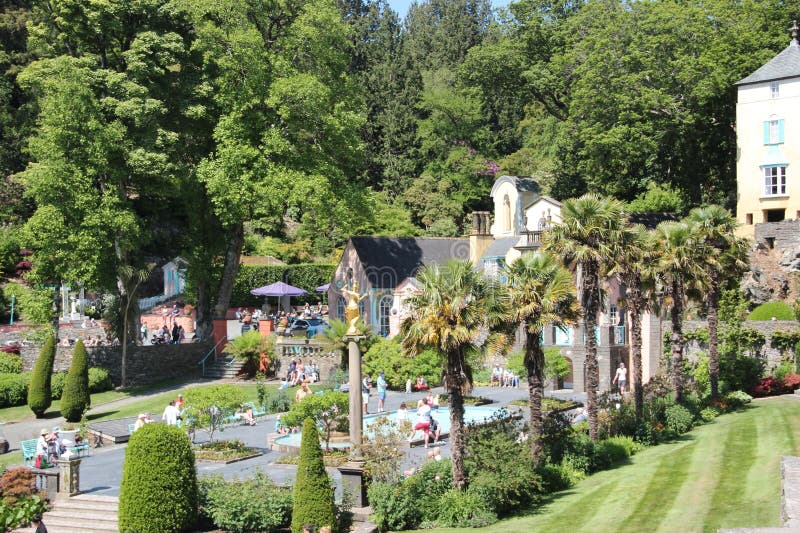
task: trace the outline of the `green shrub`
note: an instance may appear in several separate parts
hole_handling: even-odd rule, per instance
[[[672,405],[665,411],[665,426],[671,431],[679,435],[687,432],[692,429],[694,422],[694,415],[685,407],[681,405]]]
[[[460,528],[473,527],[482,527],[487,526],[497,521],[497,517],[491,510],[479,493],[452,489],[442,495],[436,505],[439,511],[436,521],[439,526]]]
[[[333,488],[324,466],[317,428],[312,418],[307,418],[303,424],[300,457],[297,470],[297,476],[294,486],[294,499],[291,526],[293,533],[302,533],[302,526],[309,523],[320,526],[329,526],[336,529],[336,511]]]
[[[728,393],[725,397],[726,404],[729,410],[736,410],[751,402],[752,400],[752,396],[740,390],[739,390]]]
[[[292,298],[294,302],[301,304],[306,302],[315,303],[319,296],[312,290],[318,286],[330,282],[336,269],[336,265],[323,263],[300,263],[288,265],[243,265],[238,271],[231,296],[231,304],[235,306],[260,307],[264,298],[250,294],[253,287],[259,287],[279,281],[285,281],[297,287],[304,288],[310,292],[309,296]]]
[[[89,375],[87,354],[82,340],[78,339],[74,347],[69,371],[65,383],[60,403],[62,416],[69,422],[75,423],[80,421],[83,414],[91,406],[91,399],[89,389]]]
[[[773,317],[779,320],[787,320],[791,321],[796,319],[793,308],[784,302],[780,301],[775,301],[773,302],[767,302],[756,307],[750,314],[747,319],[751,321],[770,321]]]
[[[15,312],[21,320],[32,323],[39,324],[46,324],[50,323],[52,316],[52,292],[46,289],[35,289],[16,282],[12,282],[3,286],[2,290],[5,301],[10,302],[13,294],[16,302]]]
[[[195,525],[197,515],[198,499],[194,454],[188,437],[180,428],[158,424],[148,424],[137,430],[131,437],[126,451],[119,500],[119,530],[124,533],[162,533],[187,531]]]
[[[435,350],[426,350],[415,357],[408,357],[403,352],[398,338],[378,338],[366,352],[363,359],[363,372],[375,376],[382,370],[385,371],[386,379],[390,389],[404,389],[407,379],[413,379],[420,374],[429,384],[434,385],[440,382],[442,370],[442,359]]]
[[[51,385],[51,377],[56,350],[55,339],[52,335],[47,338],[44,344],[37,359],[31,378],[28,394],[27,402],[29,407],[33,412],[37,418],[41,418],[52,402]]]
[[[285,391],[286,390],[278,389],[267,397],[265,404],[265,408],[268,413],[282,413],[290,410],[292,403]]]
[[[26,401],[29,383],[31,376],[30,372],[21,374],[0,374],[0,407],[9,407],[13,406],[24,405]]]
[[[540,467],[538,471],[541,480],[542,492],[545,494],[556,492],[570,488],[587,476],[584,471],[575,468],[570,464],[565,462],[560,464],[546,464]]]
[[[278,531],[289,526],[291,521],[292,501],[291,489],[277,486],[264,472],[256,472],[252,478],[240,480],[225,481],[221,474],[202,478],[198,481],[199,497],[202,514],[213,523],[214,527],[235,533],[255,531],[266,532]]]
[[[531,505],[542,491],[542,484],[541,479],[534,469],[529,456],[525,462],[508,461],[510,464],[508,468],[501,468],[496,471],[481,471],[469,478],[469,491],[479,497],[493,514],[499,516],[509,516]]]
[[[189,387],[184,393],[187,417],[191,419],[196,427],[209,428],[209,439],[213,441],[215,430],[223,431],[222,421],[227,415],[231,414],[246,400],[241,388],[231,384],[221,384],[219,385],[197,386]]]
[[[631,437],[614,437],[596,442],[594,448],[594,454],[592,458],[592,471],[598,471],[610,468],[616,464],[622,462],[633,454],[636,447],[636,445]]]
[[[332,431],[347,431],[348,427],[349,397],[348,393],[329,391],[322,394],[313,394],[305,397],[302,401],[293,403],[287,414],[282,417],[283,424],[288,427],[299,427],[307,419],[311,418],[315,422],[315,426],[320,428],[323,432],[322,436],[327,450],[329,447],[330,435]]]
[[[57,400],[61,398],[63,394],[63,390],[66,379],[68,372],[66,371],[60,371],[52,373],[51,378],[51,395],[53,400]]]
[[[707,407],[702,410],[700,414],[700,418],[705,422],[709,422],[713,420],[720,415],[720,411],[714,407]]]
[[[108,372],[105,368],[95,367],[90,367],[88,371],[89,389],[90,393],[97,393],[107,391],[113,389],[113,383]]]
[[[23,360],[20,355],[0,352],[0,374],[4,374],[9,373],[18,374],[22,372],[23,364]]]

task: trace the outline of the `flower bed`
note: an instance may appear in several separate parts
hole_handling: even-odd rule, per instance
[[[549,412],[559,412],[574,409],[580,406],[578,403],[567,400],[561,400],[556,398],[546,397],[542,399],[542,410]],[[513,400],[508,404],[514,406],[527,407],[529,403],[528,399],[516,399],[518,400]]]
[[[348,461],[349,451],[335,451],[335,450],[328,453],[323,453],[323,462],[326,467],[338,467]],[[289,454],[291,455],[281,455],[275,462],[275,464],[288,464],[297,465],[299,460],[299,455]]]
[[[494,401],[486,397],[474,396],[468,396],[464,396],[464,405],[475,406],[480,406],[490,404]],[[441,394],[439,397],[440,401],[440,405],[444,406],[449,404],[449,394]]]
[[[232,440],[224,440],[213,442],[205,443],[195,447],[195,456],[197,460],[219,462],[227,464],[255,457],[262,455],[262,452],[256,449],[247,447],[237,438]]]

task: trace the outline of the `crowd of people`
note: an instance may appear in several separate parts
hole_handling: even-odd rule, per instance
[[[152,332],[149,342],[151,345],[166,344],[180,344],[185,338],[185,332],[183,326],[176,321],[173,321],[171,330],[166,324]],[[140,329],[142,342],[147,343],[149,334],[147,324],[143,322]]]
[[[55,425],[50,432],[46,428],[41,429],[36,448],[35,457],[35,464],[37,468],[42,468],[46,463],[53,464],[58,459],[66,453],[69,448],[82,443],[81,436],[76,434],[73,440],[61,436],[61,428]]]
[[[117,340],[111,338],[108,334],[104,337],[100,335],[92,336],[94,335],[88,335],[81,339],[85,347],[115,346],[119,344]],[[58,345],[65,347],[73,347],[80,338],[71,338],[66,336],[58,339]]]
[[[503,369],[500,365],[495,365],[492,370],[490,381],[490,386],[509,387],[513,387],[515,388],[519,387],[520,381],[519,377],[514,372],[507,368]]]
[[[319,367],[312,359],[306,364],[300,359],[291,361],[288,367],[286,377],[281,386],[283,389],[303,383],[312,383],[319,382],[320,378],[319,373]]]

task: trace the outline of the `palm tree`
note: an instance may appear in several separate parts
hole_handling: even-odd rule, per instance
[[[702,254],[702,247],[698,243],[697,236],[688,222],[663,222],[656,228],[655,232],[661,254],[657,266],[657,274],[663,295],[669,302],[670,307],[671,329],[670,339],[671,347],[671,368],[675,402],[679,402],[682,396],[683,380],[683,336],[682,331],[684,304],[689,292],[700,289],[705,286],[705,274],[701,263],[709,259]]]
[[[471,370],[468,359],[469,355],[478,348],[479,339],[484,336],[487,327],[493,327],[501,322],[507,313],[503,295],[496,284],[473,269],[470,262],[459,260],[450,260],[442,266],[434,264],[426,265],[416,274],[421,290],[407,299],[410,313],[401,323],[401,336],[404,349],[413,357],[427,348],[436,349],[443,357],[444,384],[450,397],[451,451],[454,488],[465,489],[466,482],[464,464],[464,395],[471,387]]]
[[[598,435],[597,410],[597,391],[599,384],[599,374],[595,333],[601,288],[601,277],[608,268],[610,262],[618,255],[615,251],[627,219],[623,210],[623,204],[616,200],[592,194],[587,194],[579,198],[565,201],[561,211],[561,221],[543,235],[544,248],[561,257],[565,264],[575,267],[577,275],[577,292],[582,311],[585,330],[586,386],[590,433],[591,439],[596,440]]]
[[[341,362],[340,369],[345,370],[349,367],[348,350],[349,340],[345,339],[346,334],[349,328],[349,324],[344,321],[336,319],[331,319],[327,327],[318,335],[317,339],[321,341],[326,349],[331,352],[338,352],[341,357]],[[360,318],[356,323],[356,327],[359,336],[364,338],[358,342],[362,353],[366,352],[375,335],[374,329]]]
[[[637,421],[641,422],[643,414],[642,338],[642,315],[645,310],[652,309],[654,278],[653,262],[657,260],[657,249],[653,236],[644,226],[638,224],[628,227],[623,233],[616,263],[610,273],[616,275],[626,289],[625,303],[630,316],[630,337],[629,352],[633,367],[633,376],[634,404]]]
[[[545,326],[551,324],[558,326],[571,324],[580,314],[574,294],[575,289],[571,274],[550,254],[525,254],[507,268],[508,277],[510,318],[514,324],[523,326],[525,334],[524,351],[524,363],[528,378],[530,418],[530,441],[532,458],[535,465],[540,464],[542,451],[541,439],[543,426],[542,411],[542,399],[544,392],[544,353],[542,349],[540,337]]]
[[[711,205],[706,207],[692,209],[687,218],[697,233],[699,241],[707,247],[707,254],[703,261],[708,282],[706,294],[706,303],[709,339],[709,377],[712,398],[716,398],[718,394],[719,368],[718,341],[718,316],[719,304],[724,278],[738,277],[746,267],[745,255],[746,251],[744,241],[733,234],[737,223],[727,210],[717,205]]]

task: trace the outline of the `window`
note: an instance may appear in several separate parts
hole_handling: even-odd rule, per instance
[[[764,194],[766,196],[779,196],[786,195],[786,166],[769,166],[764,168],[764,177],[765,181]]]
[[[745,216],[747,225],[753,225],[753,214],[751,213],[747,213]],[[798,217],[799,219],[800,217],[800,216]]]
[[[771,96],[771,98],[778,98],[779,96],[779,89],[780,85],[779,82],[772,82],[770,86]]]
[[[388,336],[390,332],[390,315],[393,303],[393,297],[390,295],[383,295],[379,301],[379,315],[378,319],[379,325],[379,334],[384,337]]]
[[[610,305],[609,312],[609,318],[610,322],[612,325],[616,325],[618,320],[618,309],[616,305]]]
[[[784,143],[784,119],[777,119],[774,115],[769,118],[771,119],[764,122],[763,132],[765,145],[772,145]]]
[[[345,320],[345,297],[338,297],[336,307],[336,315],[339,320]]]

